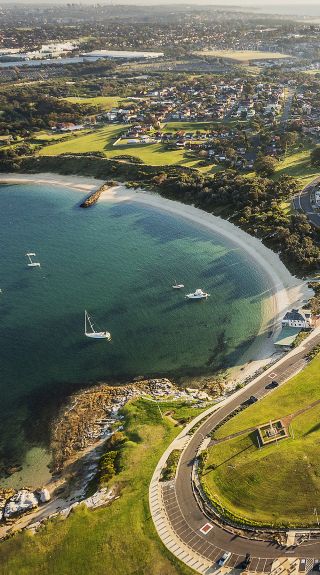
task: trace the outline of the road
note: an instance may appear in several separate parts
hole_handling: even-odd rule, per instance
[[[311,203],[311,192],[313,187],[320,181],[320,177],[318,177],[305,187],[293,200],[295,209],[303,211],[307,216],[309,220],[315,227],[320,228],[320,213],[315,211],[314,210]]]
[[[284,130],[286,124],[288,121],[290,117],[293,99],[295,92],[294,90],[290,89],[287,96],[285,103],[284,102],[284,107],[280,121],[281,122],[282,126]]]
[[[259,377],[249,388],[245,388],[232,399],[211,415],[197,430],[185,449],[181,458],[175,481],[163,484],[162,491],[165,510],[173,531],[184,544],[188,546],[189,550],[201,555],[204,559],[214,564],[224,551],[230,551],[232,555],[227,563],[227,568],[235,567],[244,560],[246,553],[251,553],[252,559],[249,571],[270,572],[273,561],[279,557],[296,557],[306,558],[312,566],[318,557],[320,559],[320,540],[311,540],[292,549],[285,548],[271,541],[251,540],[235,535],[211,522],[199,507],[195,498],[192,485],[192,474],[193,464],[204,438],[211,432],[213,428],[243,402],[252,395],[260,398],[271,392],[265,389],[266,385],[273,379],[277,380],[280,384],[287,380],[306,364],[305,354],[316,345],[320,344],[320,334],[318,329],[316,334],[295,354],[283,359],[264,375]],[[211,528],[206,535],[200,531],[207,522],[211,523]]]

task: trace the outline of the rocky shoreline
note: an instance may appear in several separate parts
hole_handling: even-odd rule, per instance
[[[128,401],[146,396],[152,400],[166,399],[192,401],[196,400],[205,401],[212,398],[205,392],[197,389],[179,390],[169,379],[140,379],[124,385],[112,386],[103,383],[73,394],[52,427],[51,444],[52,461],[51,466],[52,478],[47,485],[32,490],[26,486],[19,490],[7,489],[0,489],[0,539],[6,538],[15,532],[25,528],[37,530],[48,519],[60,514],[64,518],[68,516],[72,509],[81,502],[90,508],[108,504],[118,496],[116,490],[111,491],[107,488],[100,489],[93,495],[87,496],[88,486],[97,474],[99,461],[107,439],[116,431],[121,430],[123,421],[121,410]]]

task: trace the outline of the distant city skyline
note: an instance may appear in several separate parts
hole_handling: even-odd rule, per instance
[[[176,5],[211,6],[239,9],[258,11],[261,13],[285,15],[294,15],[320,18],[320,5],[319,0],[308,0],[305,4],[300,0],[269,0],[266,5],[265,0],[166,0],[75,0],[74,5],[92,5],[97,4],[111,6],[109,5],[152,6],[172,6]],[[13,5],[24,4],[31,5],[33,4],[51,6],[58,5],[66,5],[69,0],[0,0],[0,5]]]

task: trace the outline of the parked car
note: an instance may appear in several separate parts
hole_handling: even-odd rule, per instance
[[[220,567],[224,566],[225,564],[231,556],[231,552],[225,552],[220,558],[217,562],[217,565]]]
[[[248,401],[249,404],[252,404],[258,401],[258,399],[254,396],[253,395],[251,396],[250,397]]]
[[[265,389],[273,389],[279,386],[279,383],[276,381],[272,381],[272,382],[266,385]]]

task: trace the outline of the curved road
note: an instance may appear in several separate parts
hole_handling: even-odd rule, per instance
[[[213,566],[225,550],[233,553],[225,566],[230,568],[235,567],[244,560],[246,553],[250,553],[252,557],[249,571],[270,572],[273,561],[278,557],[298,557],[305,558],[313,564],[320,556],[320,540],[312,540],[291,549],[285,548],[273,542],[250,540],[233,534],[213,523],[209,532],[205,534],[199,530],[210,521],[199,507],[195,498],[192,485],[192,472],[193,464],[199,448],[203,441],[205,436],[209,434],[214,427],[242,403],[252,395],[260,398],[269,393],[265,388],[272,379],[276,379],[280,383],[287,380],[306,364],[305,354],[316,345],[320,344],[320,335],[318,331],[301,347],[301,351],[282,360],[264,375],[259,377],[256,381],[212,414],[199,428],[195,433],[182,454],[175,481],[162,484],[162,494],[165,511],[173,530],[178,538],[192,551],[201,556]],[[301,561],[301,572],[306,571]]]
[[[293,200],[294,207],[296,210],[300,210],[304,212],[310,221],[315,227],[320,228],[320,212],[316,212],[313,207],[311,201],[311,192],[314,186],[320,181],[320,177],[317,177],[300,192]]]

